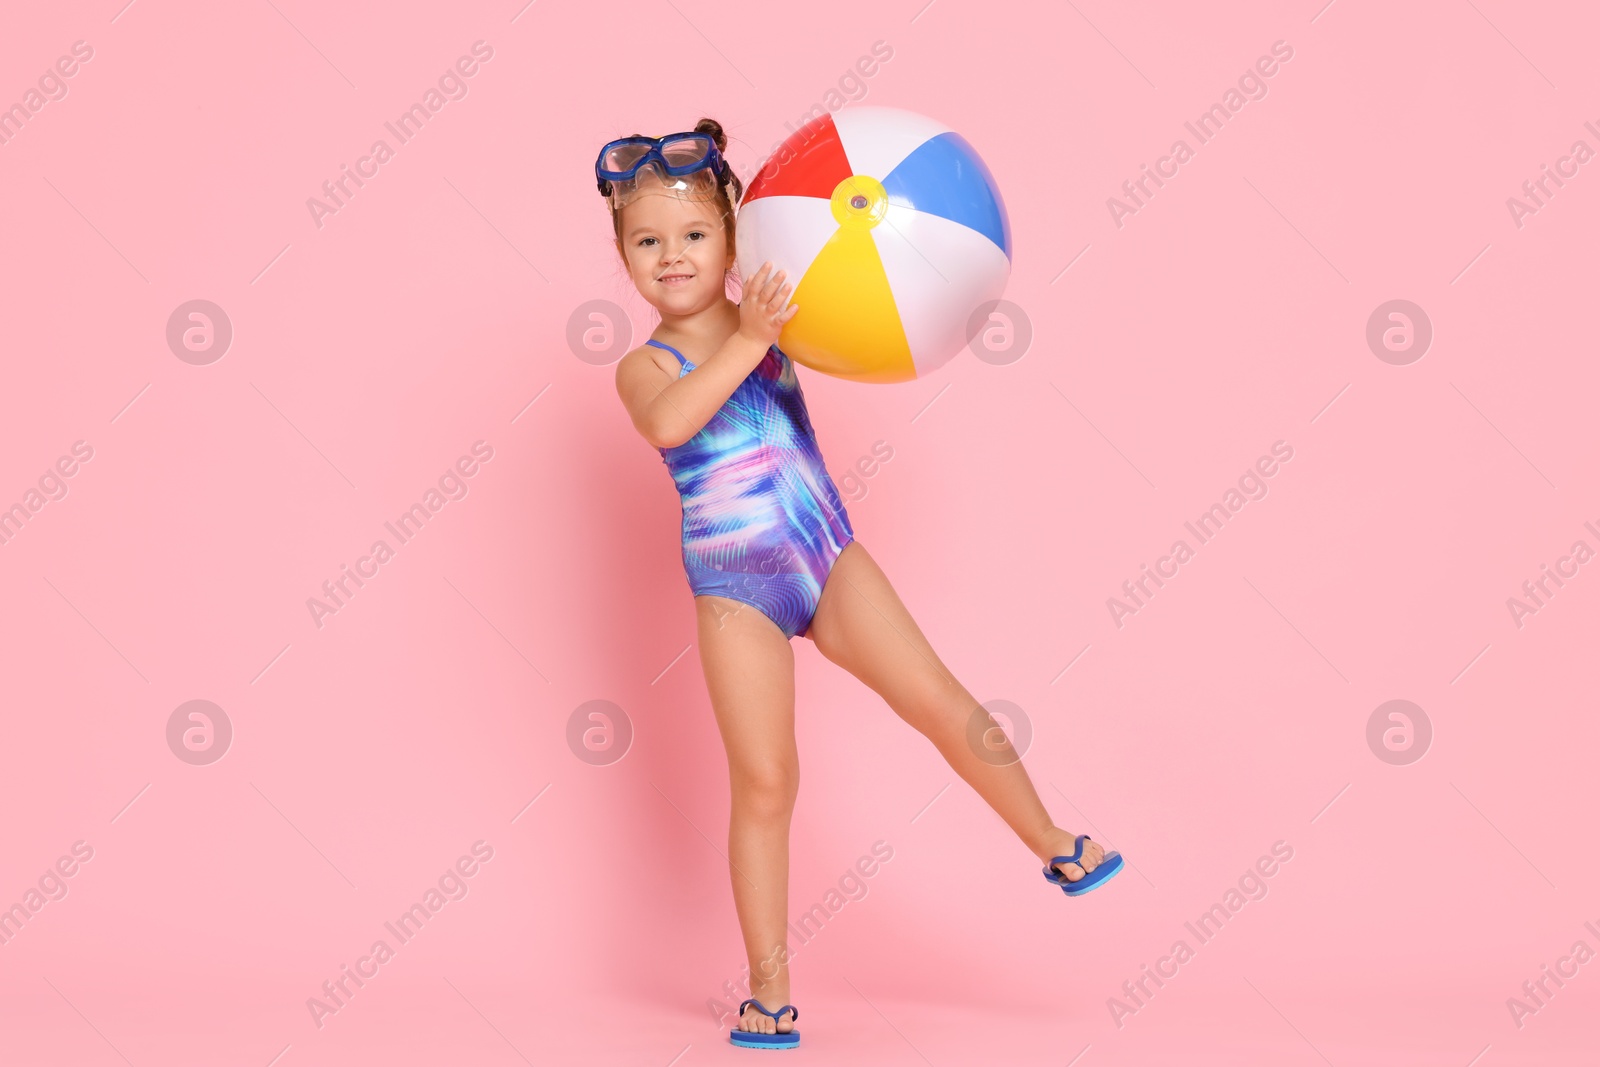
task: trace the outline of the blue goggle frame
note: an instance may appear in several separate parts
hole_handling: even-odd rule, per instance
[[[631,180],[644,165],[655,162],[664,174],[676,177],[707,169],[713,170],[720,183],[728,173],[727,165],[709,134],[692,131],[663,135],[659,138],[631,137],[618,139],[604,145],[596,159],[595,170],[599,192],[608,198],[612,192],[611,183]],[[698,159],[682,165],[669,165],[660,149],[664,143],[684,139],[692,139],[703,144],[703,152]],[[609,169],[603,166],[605,158],[614,148],[630,144],[648,145],[648,150],[624,170]]]

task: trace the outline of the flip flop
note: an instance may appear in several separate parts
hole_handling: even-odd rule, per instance
[[[730,1040],[732,1044],[747,1047],[784,1049],[797,1047],[800,1039],[800,1034],[798,1030],[768,1034],[763,1032],[743,1031],[736,1028],[730,1032]],[[798,1021],[798,1010],[791,1005],[787,1005],[775,1012],[769,1011],[757,1000],[750,998],[740,1003],[738,1015],[742,1018],[747,1006],[753,1004],[761,1012],[776,1020],[786,1011],[793,1012],[793,1022]]]
[[[1069,881],[1064,875],[1053,871],[1054,865],[1064,863],[1077,863],[1083,855],[1083,842],[1092,838],[1085,834],[1076,836],[1074,853],[1070,856],[1055,856],[1043,870],[1044,877],[1049,881],[1060,886],[1064,893],[1070,896],[1080,895],[1099,887],[1120,871],[1125,866],[1119,852],[1106,852],[1100,864],[1091,872],[1087,872],[1083,878],[1076,881]]]

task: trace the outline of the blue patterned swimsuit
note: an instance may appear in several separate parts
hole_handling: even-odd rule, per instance
[[[692,594],[724,596],[758,608],[790,638],[807,633],[824,585],[838,555],[855,536],[841,498],[825,467],[791,360],[774,345],[699,432],[681,445],[659,450],[680,494],[683,516],[681,553]],[[674,353],[680,363],[680,378],[694,368],[677,349],[651,339],[647,343]]]

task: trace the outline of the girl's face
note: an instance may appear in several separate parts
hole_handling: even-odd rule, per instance
[[[687,200],[665,191],[641,195],[623,207],[622,243],[631,278],[644,298],[665,315],[685,316],[699,312],[725,298],[725,273],[734,263],[734,254],[727,242],[717,201]]]

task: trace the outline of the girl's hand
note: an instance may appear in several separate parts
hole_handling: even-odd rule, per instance
[[[784,325],[799,311],[798,306],[789,304],[789,299],[793,286],[789,284],[779,285],[786,272],[770,273],[771,264],[768,260],[744,289],[740,304],[740,322],[739,333],[749,340],[762,346],[763,352],[777,341]]]

